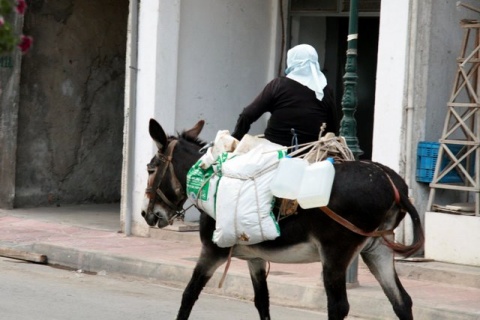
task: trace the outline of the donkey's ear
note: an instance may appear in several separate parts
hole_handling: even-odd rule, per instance
[[[163,149],[167,144],[167,137],[163,129],[159,123],[154,119],[150,119],[149,126],[149,132],[152,139],[153,139],[157,146],[159,150],[163,150]]]
[[[204,120],[199,120],[195,125],[194,127],[190,129],[185,131],[184,134],[189,137],[193,139],[197,139],[202,130],[204,126],[205,122]]]

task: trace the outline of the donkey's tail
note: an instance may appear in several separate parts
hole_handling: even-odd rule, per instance
[[[417,210],[406,195],[400,192],[400,202],[399,204],[402,210],[406,211],[410,216],[412,221],[413,227],[413,242],[409,245],[398,243],[388,239],[384,236],[383,238],[387,246],[391,248],[394,252],[402,255],[406,257],[410,256],[419,250],[423,246],[425,239],[420,217]]]

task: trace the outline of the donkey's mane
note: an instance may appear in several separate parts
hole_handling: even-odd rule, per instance
[[[190,142],[202,147],[206,145],[206,142],[198,138],[194,138],[186,134],[186,131],[182,131],[181,133],[177,134],[179,139],[186,140],[184,141]],[[173,138],[175,137],[171,137],[169,138]]]

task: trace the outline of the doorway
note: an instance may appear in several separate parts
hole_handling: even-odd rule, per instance
[[[339,122],[343,116],[341,102],[343,91],[343,77],[345,73],[348,27],[348,17],[344,16],[292,16],[291,21],[289,42],[291,47],[301,43],[308,43],[315,47],[319,56],[319,62],[328,82],[333,88],[336,98],[338,118]],[[374,16],[359,17],[358,26],[359,39],[358,43],[357,72],[358,77],[357,84],[357,109],[355,113],[355,118],[357,122],[357,136],[360,148],[363,152],[359,159],[371,159],[372,147],[375,95],[377,57],[379,33],[379,16]]]

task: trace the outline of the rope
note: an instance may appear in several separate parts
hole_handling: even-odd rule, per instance
[[[230,249],[229,254],[227,259],[227,263],[225,267],[224,272],[220,281],[219,284],[218,288],[222,288],[224,282],[230,265],[231,264],[231,260],[233,251],[233,245]]]
[[[257,181],[255,177],[254,176],[253,180],[255,192],[255,199],[257,208],[256,213],[257,211],[257,216],[259,228],[261,234],[261,238],[262,240],[266,240],[266,238],[265,238],[262,226],[260,204],[259,205],[260,201],[258,196],[258,192]]]
[[[246,175],[242,174],[239,172],[232,173],[226,172],[222,172],[222,177],[235,178],[233,179],[244,180],[253,180],[260,177],[265,174],[271,171],[272,171],[278,167],[278,162],[269,165],[261,170],[258,171],[251,175],[250,174]],[[275,152],[277,151],[276,149]]]
[[[329,133],[319,140],[311,143],[305,144],[305,146],[289,154],[293,157],[297,156],[303,158],[307,160],[311,163],[317,162],[325,159],[328,157],[333,157],[337,161],[351,161],[356,160],[352,152],[348,147],[344,138],[342,137],[337,137]]]
[[[221,289],[223,285],[227,275],[231,262],[231,260],[233,252],[233,246],[232,246],[229,251],[229,254],[227,259],[227,263],[219,283],[218,288]],[[268,278],[270,271],[271,266],[270,261],[267,261],[267,267],[266,274],[266,278]]]
[[[277,149],[264,152],[264,154],[272,152],[276,152],[284,150],[288,150],[298,148],[289,154],[292,157],[298,157],[306,159],[311,163],[317,162],[325,159],[328,157],[333,157],[335,161],[353,161],[355,158],[352,152],[348,147],[344,138],[340,136],[336,137],[333,133],[328,133],[317,141],[300,144],[297,146],[284,147]]]

